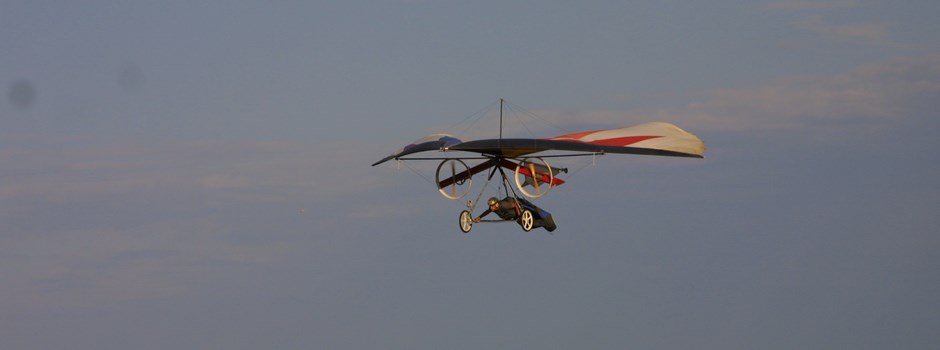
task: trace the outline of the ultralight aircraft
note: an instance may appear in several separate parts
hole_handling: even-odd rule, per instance
[[[703,141],[696,136],[672,124],[663,122],[651,122],[620,128],[571,133],[547,138],[502,138],[502,132],[504,99],[500,99],[500,138],[464,141],[451,134],[438,133],[429,135],[407,145],[373,164],[375,166],[391,160],[404,161],[416,161],[439,160],[435,175],[435,183],[440,193],[448,199],[459,200],[470,192],[473,176],[482,172],[488,172],[483,188],[476,199],[467,202],[468,210],[463,210],[459,215],[459,226],[462,232],[469,233],[475,222],[494,222],[515,221],[527,232],[537,227],[544,227],[550,231],[554,230],[554,224],[549,213],[537,207],[524,197],[537,198],[544,196],[554,187],[562,185],[565,181],[555,176],[561,173],[567,173],[569,169],[553,167],[546,159],[558,157],[597,156],[607,154],[629,154],[697,158],[703,158],[705,147]],[[517,213],[511,219],[489,220],[474,219],[473,213],[480,198],[497,173],[506,192],[506,200],[511,201]],[[412,154],[429,151],[441,152],[444,156],[430,157],[407,157]],[[512,171],[512,182],[504,169]],[[466,162],[479,161],[471,166]],[[550,151],[558,151],[551,154],[544,154]]]

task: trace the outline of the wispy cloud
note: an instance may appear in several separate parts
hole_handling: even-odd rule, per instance
[[[741,88],[718,88],[702,92],[705,101],[691,104],[684,109],[666,114],[688,114],[693,121],[703,126],[738,129],[799,128],[810,126],[820,121],[843,121],[848,122],[861,119],[896,120],[924,114],[939,107],[936,102],[940,97],[940,53],[926,56],[899,58],[880,63],[860,66],[841,74],[829,76],[806,76],[776,80],[757,86]]]
[[[28,146],[6,147],[0,157],[0,252],[0,274],[7,276],[0,290],[5,297],[0,306],[56,304],[83,305],[109,301],[158,298],[184,293],[203,276],[231,271],[231,266],[258,266],[291,258],[300,249],[290,236],[297,230],[316,230],[318,221],[326,217],[338,221],[356,217],[358,211],[336,207],[343,198],[379,186],[379,177],[366,171],[372,154],[364,149],[341,144],[319,145],[276,143],[194,142],[157,144],[125,142],[120,144],[62,146],[62,140],[33,137]],[[281,229],[277,235],[270,235],[270,229],[294,222],[295,229]]]
[[[859,126],[859,121],[866,121],[876,124],[923,116],[940,109],[940,54],[901,57],[881,62],[857,66],[842,73],[829,75],[802,75],[786,77],[742,87],[716,87],[691,94],[697,101],[680,106],[622,111],[600,110],[575,112],[547,111],[533,112],[539,120],[526,120],[527,125],[522,128],[516,120],[528,117],[513,116],[507,119],[514,137],[546,137],[562,133],[623,126],[656,120],[672,122],[691,130],[765,130],[800,129],[826,125],[833,127],[846,127]],[[495,137],[498,123],[488,121],[486,125],[472,129],[472,133],[463,135],[469,139]]]
[[[191,142],[174,144],[123,143],[106,145],[49,147],[9,148],[0,153],[0,172],[7,180],[0,184],[0,198],[10,200],[26,198],[63,202],[90,196],[204,191],[247,190],[263,189],[286,196],[337,194],[337,186],[330,184],[342,181],[344,164],[367,161],[366,155],[359,156],[360,149],[346,145],[317,145],[262,143],[246,144],[219,142]],[[365,185],[350,188],[355,191]]]
[[[0,288],[5,297],[0,306],[13,305],[89,305],[97,303],[168,297],[186,292],[196,284],[200,276],[226,273],[224,266],[244,266],[267,263],[296,252],[296,247],[275,240],[267,242],[249,243],[238,242],[227,237],[234,227],[210,218],[159,220],[158,221],[124,229],[96,227],[33,235],[16,239],[3,239],[3,244],[0,270],[6,277],[5,282]]]
[[[877,46],[905,46],[890,41],[889,25],[883,22],[873,23],[836,23],[824,15],[840,12],[845,12],[859,8],[864,5],[859,1],[853,0],[837,0],[819,1],[797,0],[784,0],[771,3],[765,6],[770,10],[790,14],[797,16],[793,24],[795,28],[801,31],[815,34],[828,41],[843,42]]]
[[[554,112],[539,112],[555,123],[575,123],[590,127],[610,127],[655,120],[670,121],[688,129],[749,130],[800,129],[826,124],[849,127],[862,120],[885,123],[934,113],[940,106],[940,53],[921,56],[903,57],[877,63],[858,66],[843,73],[831,75],[805,75],[782,78],[746,87],[718,87],[694,93],[700,100],[683,106],[625,111],[590,111],[573,114]]]
[[[847,41],[872,45],[880,45],[889,44],[887,26],[883,23],[855,24],[834,24],[827,22],[821,15],[808,15],[798,20],[797,23],[798,28],[822,35],[827,38],[834,40]]]
[[[783,0],[779,1],[773,1],[766,6],[771,9],[790,10],[815,10],[822,9],[845,8],[852,8],[860,5],[860,1],[856,0],[823,0],[819,1],[805,0]]]

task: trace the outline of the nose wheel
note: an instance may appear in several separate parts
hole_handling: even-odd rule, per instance
[[[460,228],[463,233],[468,233],[472,230],[473,220],[471,212],[468,210],[463,210],[459,216],[459,224]]]

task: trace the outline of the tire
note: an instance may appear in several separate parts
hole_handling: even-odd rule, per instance
[[[531,231],[534,225],[534,215],[532,211],[525,209],[522,213],[520,217],[519,222],[525,232]]]
[[[468,233],[472,230],[473,220],[471,212],[467,210],[463,210],[459,216],[459,227],[463,233]]]

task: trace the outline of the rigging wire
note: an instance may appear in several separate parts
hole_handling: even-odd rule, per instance
[[[508,112],[510,117],[520,124],[531,137],[536,137],[532,129],[528,125],[524,117],[539,124],[547,125],[564,133],[574,133],[556,123],[541,117],[537,114],[526,109],[508,100],[503,99],[503,108]],[[447,133],[452,133],[459,136],[465,134],[479,123],[483,118],[488,116],[493,109],[498,105],[500,100],[499,99],[487,105],[474,113],[467,116],[455,123],[443,129],[442,132]]]
[[[443,131],[446,132],[459,126],[463,124],[469,120],[471,120],[469,124],[464,127],[456,133],[458,136],[465,133],[483,118],[499,101],[495,101],[486,106],[482,108],[476,112],[466,117],[454,124],[444,129]]]
[[[510,116],[514,118],[514,119],[518,121],[531,137],[535,138],[535,134],[532,131],[526,124],[518,115],[512,108],[508,108]]]
[[[545,124],[561,131],[565,133],[573,133],[573,132],[557,124],[540,117],[536,113],[529,111],[522,107],[511,102],[507,101],[509,109],[514,111],[518,110],[522,115],[526,116],[535,121]]]
[[[525,130],[530,136],[535,137],[533,132],[520,115],[540,123],[548,125],[565,133],[572,133],[572,131],[566,129],[555,123],[545,120],[533,112],[529,111],[522,107],[507,100],[503,100],[503,106],[509,113],[510,117],[516,120]],[[477,124],[483,117],[487,116],[490,112],[499,102],[499,99],[482,108],[475,113],[471,114],[454,124],[442,130],[444,132],[450,131],[468,122],[458,133],[465,133]],[[565,172],[564,180],[568,181],[589,165],[594,165],[597,157],[605,155],[604,153],[598,153],[594,154],[580,154],[583,155],[592,155],[592,160],[591,164],[586,162],[574,170]],[[405,159],[398,159],[399,167],[402,164],[411,171],[426,181],[431,184],[437,185],[437,183],[418,171],[406,162]],[[501,174],[503,178],[495,190],[498,194],[502,190],[508,196],[511,189],[515,197],[515,190],[507,182],[504,174]],[[478,195],[476,200],[479,201],[488,186],[489,178]],[[554,157],[564,157],[573,155],[557,155]],[[542,157],[553,157],[552,155]],[[475,207],[476,203],[471,204]],[[491,177],[496,174],[490,174]],[[416,160],[421,158],[413,158]],[[498,170],[502,173],[501,169]]]
[[[565,178],[563,180],[568,181],[576,174],[587,167],[588,165],[595,166],[596,164],[595,165],[596,158],[605,155],[604,153],[597,153],[592,157],[592,161],[593,162],[589,163],[586,162],[579,167],[573,171],[569,172],[567,172]]]
[[[429,183],[434,185],[437,186],[436,182],[431,180],[423,174],[419,172],[411,166],[407,164],[409,163],[407,162],[399,159],[398,163],[403,165],[410,170],[421,177],[422,178]]]
[[[477,196],[475,200],[475,201],[468,203],[468,206],[471,210],[471,212],[475,210],[475,208],[478,204],[481,197],[482,197],[486,190],[492,178],[492,172],[496,170],[494,169],[488,177],[487,181],[485,181],[483,186],[480,192]],[[498,187],[497,189],[497,194],[498,192]]]

